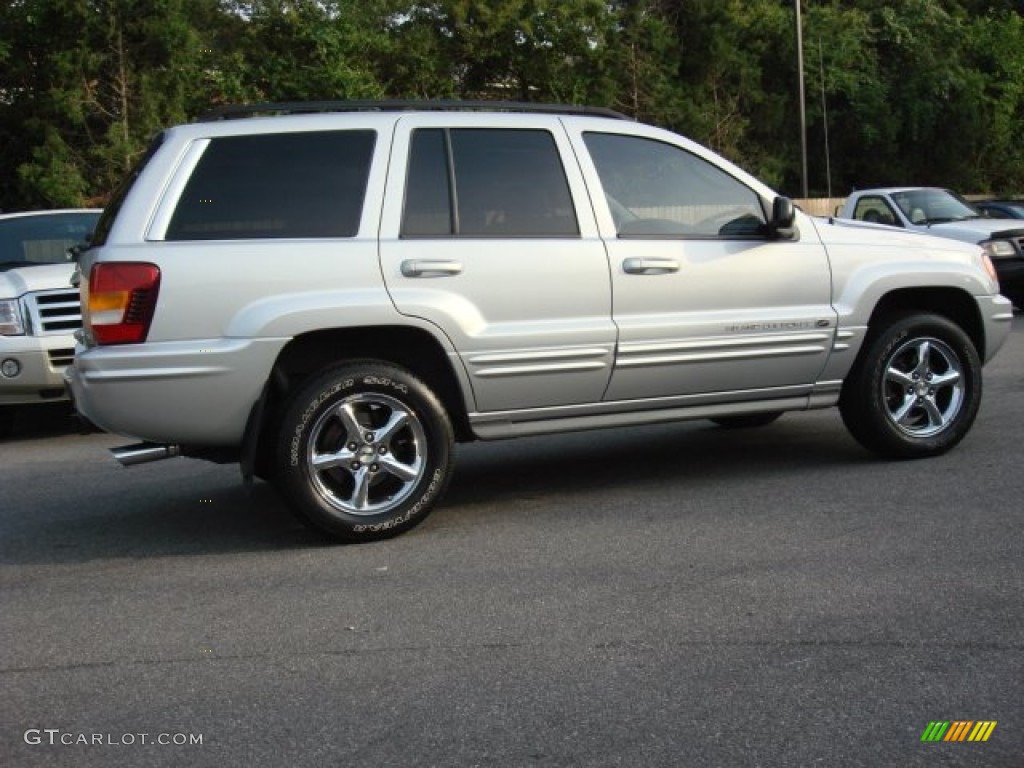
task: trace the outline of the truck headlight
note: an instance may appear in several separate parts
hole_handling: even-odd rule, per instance
[[[0,299],[0,335],[23,335],[25,331],[18,300],[14,299]]]
[[[991,258],[996,259],[1012,258],[1016,256],[1017,252],[1013,243],[1008,240],[992,240],[981,244],[986,251],[987,251]]]

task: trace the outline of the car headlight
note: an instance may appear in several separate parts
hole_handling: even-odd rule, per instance
[[[1008,240],[992,240],[981,244],[993,259],[1013,258],[1018,254],[1013,243]]]
[[[25,331],[18,300],[14,299],[0,299],[0,335],[23,335]]]

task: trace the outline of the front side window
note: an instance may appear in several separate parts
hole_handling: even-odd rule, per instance
[[[418,129],[412,137],[402,229],[402,237],[443,236],[480,237],[577,237],[579,229],[568,183],[554,139],[548,131],[507,129]]]
[[[590,132],[583,136],[601,180],[619,237],[669,237],[724,238],[762,236],[765,231],[765,217],[759,196],[752,190],[717,167],[678,147],[659,141],[640,137]]]
[[[352,238],[358,231],[375,140],[374,131],[357,130],[253,135],[213,138],[204,152],[182,194],[165,235],[168,240],[251,239],[260,238]]]

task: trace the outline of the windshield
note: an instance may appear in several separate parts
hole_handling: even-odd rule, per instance
[[[100,211],[75,212],[47,213],[6,218],[0,218],[0,270],[9,269],[16,267],[69,262],[68,248],[87,242],[100,216]]]
[[[931,224],[980,218],[980,212],[952,191],[939,189],[920,189],[892,193],[892,198],[909,220],[916,224]]]

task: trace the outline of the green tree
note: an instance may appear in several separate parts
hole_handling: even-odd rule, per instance
[[[157,131],[164,126],[186,119],[203,81],[203,40],[193,19],[216,8],[213,0],[153,0],[144,8],[129,0],[25,0],[6,6],[0,14],[0,25],[5,31],[3,50],[7,52],[0,88],[0,145],[4,146],[0,206],[51,207],[102,203]]]

